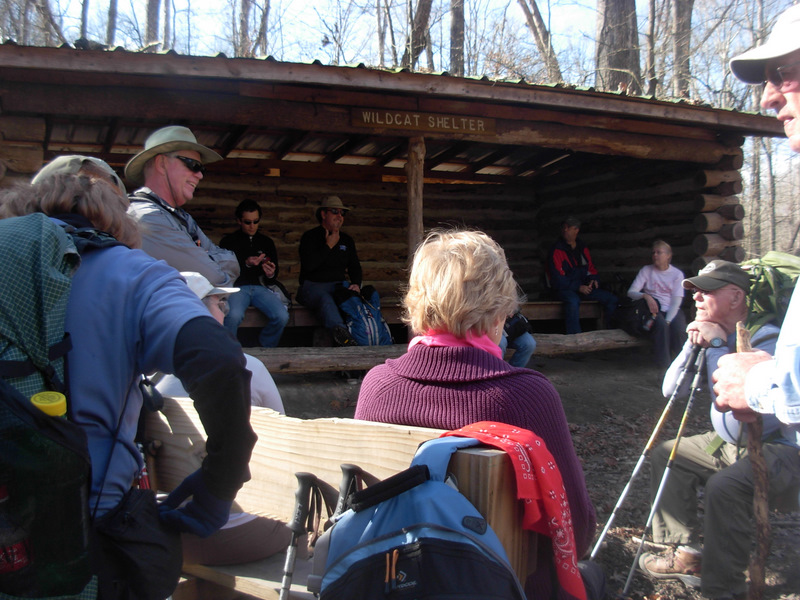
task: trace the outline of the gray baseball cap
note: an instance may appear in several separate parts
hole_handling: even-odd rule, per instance
[[[30,183],[37,184],[48,178],[59,174],[70,175],[76,174],[88,163],[94,166],[103,172],[107,173],[112,182],[118,187],[123,195],[127,195],[126,189],[121,179],[111,167],[104,161],[94,157],[79,155],[66,155],[57,157],[37,172]]]

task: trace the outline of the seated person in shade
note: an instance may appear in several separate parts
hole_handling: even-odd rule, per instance
[[[415,252],[407,293],[404,298],[405,318],[416,336],[410,341],[407,354],[370,369],[362,383],[355,413],[356,419],[444,429],[456,429],[478,421],[498,421],[530,430],[542,438],[555,459],[562,476],[571,513],[578,559],[589,549],[596,527],[594,509],[588,495],[581,466],[574,449],[559,395],[544,375],[531,370],[514,367],[503,361],[499,345],[505,320],[517,311],[520,301],[518,289],[501,247],[486,234],[475,231],[448,230],[432,232]],[[524,584],[529,598],[551,598],[552,550],[550,537],[539,536],[538,568]],[[605,579],[596,564],[578,563],[585,580],[597,577],[600,590]],[[590,593],[589,598],[601,596]]]
[[[217,532],[206,538],[186,533],[182,534],[182,541],[184,562],[213,565],[236,564],[260,560],[285,550],[290,541],[291,531],[282,521],[245,513],[231,512],[229,519]],[[246,354],[247,368],[253,374],[250,383],[252,405],[270,408],[282,414],[284,409],[278,389],[263,363]],[[202,274],[191,272],[182,272],[189,287],[203,302],[213,317],[221,324],[227,311],[226,302],[228,295],[237,292],[236,288],[221,288],[213,286]],[[162,395],[176,398],[188,396],[178,379],[170,374],[157,381],[156,388]]]
[[[278,280],[279,266],[276,248],[272,239],[258,231],[261,218],[261,210],[257,202],[251,199],[245,199],[237,206],[235,213],[239,229],[224,236],[220,242],[220,247],[234,252],[240,267],[240,274],[235,283],[240,290],[228,298],[229,311],[224,320],[224,326],[235,336],[249,306],[255,306],[265,317],[268,323],[259,332],[259,344],[263,347],[274,347],[278,345],[283,331],[289,319],[288,306],[288,294],[283,286]]]
[[[252,375],[250,382],[251,394],[251,405],[264,407],[273,409],[281,414],[285,414],[284,408],[280,394],[269,372],[261,361],[250,355],[244,354],[246,361],[246,368]],[[237,292],[238,288],[222,288],[213,286],[203,275],[193,272],[181,272],[188,286],[203,302],[213,316],[221,325],[228,310],[227,303],[229,296]],[[188,395],[178,379],[172,375],[166,375],[158,379],[156,387],[161,394],[170,397],[184,397]]]
[[[684,294],[682,282],[684,278],[683,272],[671,265],[672,253],[671,245],[662,240],[656,240],[652,246],[652,264],[642,268],[637,275],[627,293],[628,297],[635,301],[644,298],[651,313],[655,318],[651,332],[655,362],[659,368],[667,368],[680,351],[687,338],[685,317],[680,309]]]
[[[527,319],[521,313],[517,312],[516,314],[505,321],[503,334],[499,344],[501,351],[504,356],[508,348],[514,349],[514,353],[508,360],[509,364],[516,367],[526,367],[536,348],[536,342],[531,333]]]
[[[348,346],[357,345],[355,339],[351,336],[335,301],[333,293],[336,288],[343,285],[352,291],[360,292],[362,281],[362,270],[353,238],[341,230],[345,216],[350,209],[345,207],[338,196],[325,196],[314,213],[320,226],[307,231],[302,235],[299,248],[301,266],[297,296],[298,302],[312,309],[321,323],[330,333],[335,344],[339,346]]]
[[[580,320],[580,302],[585,300],[598,301],[604,306],[606,320],[608,320],[618,305],[618,298],[609,291],[600,289],[598,273],[592,260],[588,247],[577,237],[582,223],[574,217],[567,217],[561,225],[561,236],[549,251],[547,269],[550,285],[556,298],[564,302],[566,334],[581,333]]]

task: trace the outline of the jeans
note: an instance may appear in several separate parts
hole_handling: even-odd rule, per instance
[[[598,289],[593,289],[589,294],[585,295],[569,290],[557,290],[555,293],[557,298],[564,302],[566,330],[566,334],[581,333],[579,314],[580,302],[584,300],[598,301],[603,305],[605,312],[605,319],[608,320],[617,307],[618,301],[617,297],[609,291]]]
[[[298,302],[312,309],[319,320],[325,328],[330,329],[339,326],[344,326],[345,324],[333,297],[333,292],[337,285],[341,285],[341,282],[318,282],[304,281],[298,290],[297,295]]]
[[[502,352],[505,356],[506,349],[509,347],[515,350],[508,362],[511,366],[518,367],[526,367],[536,347],[536,342],[532,335],[527,332],[517,337],[513,340],[509,341],[505,332],[504,332],[499,344]]]
[[[229,311],[224,320],[224,325],[235,337],[239,326],[244,318],[246,309],[252,305],[264,314],[268,322],[262,329],[259,335],[259,342],[262,347],[273,347],[277,346],[289,318],[288,311],[279,296],[266,287],[258,285],[245,285],[240,287],[240,291],[228,297]]]

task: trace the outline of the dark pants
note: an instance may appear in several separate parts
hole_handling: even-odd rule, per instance
[[[668,325],[665,319],[666,312],[659,312],[654,322],[651,337],[653,345],[654,358],[657,366],[665,369],[670,366],[675,356],[679,354],[687,338],[686,328],[687,324],[683,312],[679,310],[672,322]]]
[[[578,292],[567,290],[556,290],[556,297],[564,303],[566,331],[567,334],[581,333],[579,315],[580,301],[587,300],[599,301],[604,307],[606,321],[610,318],[611,314],[615,311],[618,303],[617,297],[611,292],[601,289],[593,289],[589,294],[585,295]]]

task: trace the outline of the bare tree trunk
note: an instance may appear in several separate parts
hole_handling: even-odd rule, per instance
[[[464,0],[451,0],[451,5],[450,9],[451,15],[450,44],[450,74],[460,77],[464,75],[464,30],[465,26],[464,15]]]
[[[399,64],[397,53],[397,43],[394,32],[390,9],[389,0],[384,0],[386,24],[386,26],[390,34],[392,55],[392,66],[395,67]]]
[[[159,16],[160,0],[148,0],[147,5],[147,19],[145,41],[146,51],[157,51],[157,44],[159,28],[158,24]]]
[[[766,200],[769,211],[770,243],[770,250],[777,250],[777,223],[776,206],[777,202],[776,183],[774,169],[772,140],[769,138],[761,138],[761,144],[766,160],[766,185],[768,192]]]
[[[429,35],[428,31],[432,0],[417,0],[417,6],[409,36],[401,63],[405,67],[413,70],[419,57],[426,46]]]
[[[240,0],[239,31],[238,38],[234,45],[235,56],[250,57],[249,50],[251,46],[249,35],[249,24],[252,7],[252,0]]]
[[[381,4],[381,0],[376,0],[375,9],[376,7],[377,32],[378,46],[378,64],[381,68],[385,66],[385,44],[386,30],[385,25],[386,19],[385,19]]]
[[[172,23],[171,10],[171,4],[172,0],[164,0],[163,11],[163,42],[162,49],[165,50],[172,48],[172,44],[171,39],[172,35],[171,28]]]
[[[87,39],[87,26],[89,7],[89,0],[83,0],[82,3],[81,15],[80,32],[80,38]]]
[[[748,237],[750,240],[750,254],[756,256],[761,256],[762,252],[761,227],[761,195],[760,182],[761,172],[760,149],[760,143],[758,138],[753,138],[752,147],[750,183],[750,223],[752,228]]]
[[[649,0],[649,16],[647,42],[647,95],[654,96],[656,95],[658,81],[656,74],[655,36],[656,34],[656,4],[655,0]]]
[[[271,6],[269,0],[265,0],[265,4],[261,15],[258,32],[253,42],[253,47],[250,56],[256,56],[260,47],[262,55],[267,55],[267,30],[270,10]]]
[[[620,91],[637,95],[641,93],[641,73],[639,61],[638,29],[635,8],[635,0],[598,0],[596,54],[596,88],[607,91]]]
[[[540,54],[545,64],[548,82],[561,82],[563,79],[557,57],[552,46],[550,34],[541,16],[536,0],[518,0],[519,3],[525,15],[527,25],[533,36]]]
[[[673,38],[674,60],[673,93],[674,97],[686,98],[690,96],[690,84],[691,80],[690,65],[691,41],[691,23],[694,0],[673,0]]]
[[[35,5],[37,10],[49,27],[52,32],[58,39],[61,43],[66,44],[70,43],[66,39],[59,25],[56,21],[49,6],[49,0],[38,0],[37,4]]]
[[[106,36],[106,45],[113,48],[115,41],[115,36],[117,24],[117,9],[118,0],[109,0],[108,17]]]

